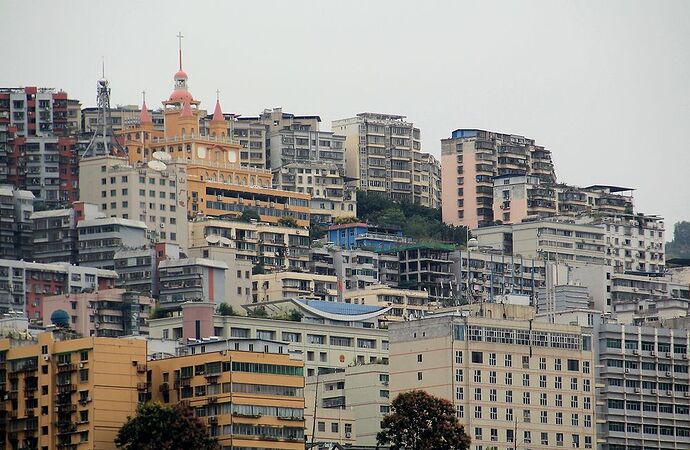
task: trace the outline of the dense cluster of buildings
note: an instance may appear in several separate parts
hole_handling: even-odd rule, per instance
[[[666,259],[664,218],[636,211],[631,188],[603,185],[581,187],[558,182],[550,150],[521,135],[460,128],[441,141],[441,161],[422,150],[420,129],[402,115],[364,113],[334,121],[326,132],[318,115],[295,115],[274,107],[254,117],[223,113],[219,99],[210,115],[190,93],[187,74],[179,64],[172,92],[159,109],[129,105],[109,108],[107,80],[98,80],[99,107],[85,109],[61,90],[31,88],[0,88],[0,333],[0,448],[25,449],[111,449],[117,429],[142,401],[189,404],[224,450],[321,447],[375,448],[380,424],[396,394],[418,388],[451,401],[475,450],[506,449],[596,448],[607,450],[690,449],[689,347],[690,275]],[[377,193],[397,202],[440,209],[445,224],[467,227],[467,244],[416,241],[391,224],[369,224],[357,218],[357,192]]]

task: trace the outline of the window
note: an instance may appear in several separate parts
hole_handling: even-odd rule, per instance
[[[523,404],[529,405],[531,402],[530,392],[524,392],[523,395]]]
[[[481,352],[472,352],[472,363],[476,363],[481,364],[483,363],[483,353]]]
[[[513,409],[511,408],[507,408],[506,410],[505,419],[506,421],[511,422],[514,420],[513,417]],[[511,430],[510,430],[508,431],[513,431]]]
[[[477,419],[481,419],[482,417],[482,406],[476,405],[474,411],[474,417]]]
[[[317,424],[317,428],[319,432],[325,432],[325,422],[318,422]]]
[[[489,398],[491,402],[497,402],[497,390],[495,389],[490,389],[490,398]]]
[[[571,378],[571,382],[570,386],[571,390],[577,390],[578,388],[578,382],[577,378]]]
[[[540,414],[540,423],[543,424],[547,424],[548,422],[548,411],[541,411]]]
[[[543,406],[547,406],[547,394],[545,393],[540,393],[540,405]]]
[[[337,422],[332,422],[331,425],[331,432],[334,433],[338,433],[339,425]]]
[[[474,396],[474,400],[479,401],[483,400],[482,399],[482,389],[480,388],[475,388]]]
[[[560,358],[556,358],[554,364],[554,370],[556,371],[560,371],[562,370],[561,366],[562,366],[561,360]]]
[[[554,380],[554,385],[555,389],[562,389],[562,377],[560,376],[556,376]]]
[[[463,369],[456,369],[455,376],[456,382],[463,382],[464,380],[464,378]]]
[[[563,405],[562,398],[562,394],[556,394],[555,399],[555,405],[558,407],[562,407]]]
[[[424,360],[423,359],[422,354],[418,354],[417,357],[417,362],[420,363]]]
[[[540,370],[546,370],[546,358],[544,357],[540,357],[539,360],[539,366]]]
[[[498,441],[498,429],[492,428],[490,431],[490,436],[491,441]]]
[[[495,371],[490,371],[489,374],[489,383],[492,384],[496,384],[497,374],[497,372]]]
[[[513,394],[512,390],[507,390],[505,393],[505,402],[508,403],[512,403],[513,399]]]
[[[540,375],[539,378],[539,384],[540,388],[545,388],[547,387],[547,383],[546,376],[544,375]]]
[[[462,364],[463,362],[463,352],[461,351],[456,351],[455,354],[455,360],[456,364]]]
[[[475,427],[475,440],[482,440],[482,428],[478,427]]]
[[[512,374],[511,372],[507,372],[505,375],[505,384],[508,385],[512,385]]]
[[[556,412],[555,415],[555,421],[557,425],[562,425],[563,423],[563,413],[561,412]]]
[[[496,364],[496,353],[489,353],[489,365],[495,366]]]
[[[504,366],[507,367],[512,367],[512,355],[508,354],[506,354],[504,358]]]
[[[482,379],[481,370],[475,370],[474,373],[474,382],[477,383],[481,383],[482,381]]]
[[[576,413],[575,413],[571,415],[571,422],[572,426],[579,426],[579,415]]]
[[[523,376],[523,386],[524,386],[528,387],[530,383],[530,377],[528,373],[524,373]]]
[[[456,387],[456,400],[463,400],[464,398],[464,389],[461,387]]]

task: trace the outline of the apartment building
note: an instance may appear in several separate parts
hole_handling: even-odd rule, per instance
[[[388,366],[381,364],[367,364],[347,367],[342,370],[326,370],[305,380],[305,404],[309,405],[305,416],[306,434],[307,441],[310,443],[314,429],[314,442],[335,442],[343,445],[366,446],[376,447],[376,435],[380,430],[380,423],[389,411],[389,379]],[[314,410],[315,400],[317,406]]]
[[[64,340],[59,340],[50,333],[41,333],[35,342],[19,342],[8,339],[0,340],[0,357],[5,377],[3,381],[8,399],[3,404],[6,423],[2,445],[6,448],[29,448],[45,450],[60,448],[80,450],[94,449],[115,450],[114,440],[118,430],[128,417],[135,415],[137,404],[145,398],[138,395],[137,387],[146,386],[146,341],[94,337]]]
[[[550,261],[598,264],[605,264],[606,248],[605,231],[599,227],[593,225],[579,224],[570,221],[552,219],[508,225],[490,226],[473,230],[473,234],[478,240],[480,246],[487,246],[505,253],[526,258],[539,258]]]
[[[76,140],[73,136],[78,132],[78,124],[73,116],[79,108],[74,109],[74,101],[69,101],[67,93],[47,88],[27,87],[23,88],[0,88],[0,125],[4,130],[3,136],[5,157],[0,160],[0,172],[6,174],[6,181],[19,188],[31,191],[38,201],[50,208],[74,201],[78,199],[78,173]]]
[[[405,120],[405,116],[373,113],[360,113],[355,117],[332,121],[332,128],[334,132],[345,136],[345,175],[359,180],[359,189],[369,192],[377,192],[399,202],[415,203],[430,207],[439,204],[438,171],[439,167],[431,157],[421,152],[420,130],[412,123]]]
[[[540,259],[526,258],[480,248],[476,251],[455,250],[450,256],[452,263],[451,270],[454,274],[457,281],[457,291],[453,293],[455,298],[461,299],[463,293],[469,293],[470,301],[475,302],[496,302],[508,295],[526,296],[533,302],[537,297],[538,290],[544,286],[546,281],[546,262]]]
[[[556,179],[550,151],[541,146],[536,145],[534,140],[521,136],[474,129],[459,129],[453,131],[450,138],[442,140],[442,200],[443,222],[453,225],[463,225],[473,228],[481,227],[493,224],[495,220],[503,220],[503,216],[494,217],[494,176],[527,175],[538,178],[542,183],[553,184]],[[549,201],[544,199],[545,205]]]
[[[451,269],[452,262],[450,255],[456,248],[451,245],[432,243],[420,243],[381,251],[381,253],[392,254],[397,254],[399,265],[399,281],[397,287],[405,289],[410,289],[427,292],[430,302],[442,302],[453,297],[453,293],[457,291],[457,281]]]
[[[154,298],[142,296],[135,292],[129,292],[123,289],[107,289],[93,292],[72,294],[66,293],[59,295],[45,297],[42,306],[42,315],[45,319],[46,324],[51,323],[59,327],[67,327],[82,336],[114,337],[149,334],[147,321],[150,311],[154,304]]]
[[[185,345],[185,355],[152,360],[148,362],[152,400],[171,404],[186,402],[204,422],[210,435],[216,437],[223,450],[264,448],[294,450],[304,449],[304,365],[302,361],[289,354],[284,343],[259,339],[228,339],[202,342],[192,342]]]
[[[419,204],[430,208],[441,209],[441,168],[440,161],[432,155],[428,153],[414,153],[414,162],[413,188]]]
[[[420,389],[453,402],[460,422],[472,440],[472,449],[505,448],[521,448],[550,449],[566,446],[576,448],[595,448],[597,437],[594,361],[591,333],[577,326],[533,322],[534,309],[524,306],[495,304],[469,307],[463,311],[440,314],[416,320],[390,324],[390,393],[392,398],[402,392]]]
[[[343,302],[348,303],[379,306],[391,308],[389,312],[383,319],[391,321],[407,320],[416,317],[422,317],[430,310],[439,307],[440,305],[429,300],[428,292],[415,290],[401,289],[380,284],[381,285],[370,285],[365,288],[351,291],[346,291],[343,295]]]
[[[113,217],[97,218],[90,220],[83,220],[77,223],[78,241],[78,262],[82,266],[114,270],[115,265],[114,258],[117,251],[129,248],[142,248],[147,246],[150,242],[148,235],[146,224],[142,221]]]
[[[187,199],[186,163],[177,160],[151,167],[145,164],[130,165],[127,158],[106,155],[84,158],[80,161],[80,180],[82,185],[94,187],[81,193],[81,200],[99,205],[102,212],[108,216],[142,221],[149,228],[151,239],[157,242],[165,242],[179,245],[183,251],[187,249],[188,228],[186,203]]]
[[[159,306],[166,310],[179,310],[181,304],[188,301],[207,301],[217,304],[224,303],[231,294],[227,288],[228,266],[225,262],[202,258],[185,258],[161,261],[158,266],[160,287],[159,292]]]
[[[33,231],[33,261],[43,263],[66,262],[72,264],[78,264],[78,241],[77,224],[82,220],[90,220],[106,217],[98,209],[98,205],[75,201],[69,209],[60,209],[35,212],[30,215]]]
[[[112,271],[88,267],[76,266],[65,263],[44,264],[21,261],[0,259],[0,310],[4,313],[15,311],[20,311],[28,316],[31,321],[41,321],[43,302],[46,296],[106,289],[113,288],[118,274]]]
[[[400,246],[412,242],[411,238],[404,236],[401,230],[389,227],[369,225],[370,224],[359,222],[351,222],[353,223],[336,224],[329,226],[327,236],[327,242],[345,249],[356,248],[387,249]]]
[[[305,228],[286,226],[273,223],[251,221],[247,222],[225,218],[213,218],[196,216],[189,224],[189,241],[190,249],[211,246],[232,248],[236,250],[236,259],[262,265],[265,269],[272,270],[290,269],[295,270],[305,270],[309,262],[309,249],[310,245],[309,230]]]
[[[603,185],[594,185],[582,188],[576,186],[546,182],[541,177],[525,174],[500,175],[494,178],[493,191],[493,212],[495,220],[504,223],[518,223],[524,221],[541,219],[559,215],[581,217],[586,220],[595,221],[606,220],[613,217],[632,216],[633,207],[632,188]]]
[[[379,270],[389,258],[397,261],[397,255],[383,254],[359,248],[345,249],[330,244],[323,247],[317,247],[310,249],[311,259],[309,271],[316,274],[336,276],[340,280],[344,291],[363,289],[368,286],[383,283]]]
[[[356,190],[350,179],[345,177],[343,168],[333,163],[311,162],[295,162],[282,165],[279,169],[273,169],[273,186],[278,189],[296,192],[306,192],[311,196],[310,211],[312,223],[323,224],[329,224],[339,217],[356,217]]]
[[[663,218],[653,215],[637,214],[618,214],[591,219],[591,223],[596,225],[605,230],[606,244],[606,263],[614,267],[615,273],[664,273],[666,268],[665,257],[665,231]]]
[[[230,129],[229,135],[240,144],[241,148],[240,153],[240,164],[248,166],[263,169],[268,168],[269,156],[268,146],[271,144],[268,138],[268,128],[264,123],[256,121],[255,118],[246,118],[236,115],[231,117],[229,121]]]
[[[224,301],[238,310],[241,306],[252,302],[252,281],[251,279],[254,265],[251,261],[239,258],[238,251],[220,242],[205,246],[189,248],[189,258],[203,258],[227,264],[228,268],[225,274],[226,297]]]
[[[677,329],[666,327],[652,327],[603,323],[598,330],[598,341],[595,346],[598,355],[599,367],[597,377],[601,387],[596,398],[601,408],[598,412],[600,447],[607,450],[621,450],[633,448],[675,449],[690,449],[690,407],[688,375],[688,366],[690,335],[687,329]]]
[[[258,303],[295,298],[315,298],[327,301],[338,301],[340,293],[339,280],[336,276],[312,274],[314,273],[285,271],[265,274],[256,274],[252,276],[252,303]]]
[[[264,109],[260,115],[252,117],[237,117],[233,124],[233,135],[236,126],[240,131],[247,128],[254,129],[263,127],[266,138],[266,144],[265,151],[267,168],[278,169],[284,165],[296,162],[318,162],[337,165],[339,169],[343,170],[344,137],[333,133],[319,130],[320,117],[313,115],[296,115],[291,113],[283,112],[282,108]],[[257,141],[251,149],[253,140],[249,139],[250,152],[259,152],[262,148]],[[246,136],[246,132],[239,131],[240,139]],[[255,132],[256,139],[259,133]]]
[[[109,113],[110,119],[107,125],[112,127],[113,131],[120,131],[130,126],[138,124],[141,116],[141,108],[137,105],[119,105],[109,109]],[[91,134],[97,132],[99,128],[98,123],[99,109],[96,107],[88,107],[81,110],[81,132],[85,134]],[[154,128],[161,131],[164,127],[164,115],[162,110],[147,110],[151,118]]]
[[[23,260],[31,260],[33,255],[32,240],[32,224],[30,218],[33,213],[35,196],[29,191],[20,190],[8,185],[0,185],[0,258]]]
[[[170,340],[188,338],[201,339],[205,337],[260,339],[287,342],[289,351],[301,353],[307,376],[314,376],[319,370],[342,369],[351,365],[362,365],[380,362],[388,364],[388,331],[379,327],[379,319],[390,311],[389,307],[372,306],[298,299],[292,299],[284,302],[269,302],[261,304],[267,312],[268,317],[224,316],[215,313],[215,305],[207,302],[189,302],[182,305],[182,314],[174,316],[149,320],[149,337]],[[284,320],[293,309],[301,315],[300,321]]]

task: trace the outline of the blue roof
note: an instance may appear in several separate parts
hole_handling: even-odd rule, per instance
[[[316,300],[307,300],[299,299],[298,301],[312,308],[316,309],[325,313],[341,315],[358,315],[372,313],[384,309],[384,307],[369,305],[364,305],[340,302],[336,302]]]

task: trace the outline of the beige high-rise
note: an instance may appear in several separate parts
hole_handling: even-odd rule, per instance
[[[472,439],[472,449],[509,448],[554,449],[561,447],[594,448],[596,432],[594,389],[594,368],[591,335],[576,326],[533,322],[533,308],[515,305],[483,304],[458,313],[454,311],[417,320],[390,324],[390,362],[391,400],[401,392],[419,389],[452,401],[466,432]]]

